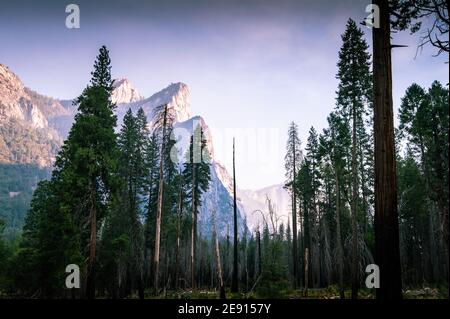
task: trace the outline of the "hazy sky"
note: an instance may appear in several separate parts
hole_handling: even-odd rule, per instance
[[[231,140],[236,135],[237,170],[238,186],[242,188],[259,188],[284,181],[284,157],[287,126],[292,120],[299,124],[301,141],[306,141],[308,130],[313,125],[320,132],[326,125],[326,118],[334,106],[338,52],[346,22],[351,17],[359,23],[366,17],[365,8],[370,1],[231,0],[127,1],[0,1],[0,63],[5,64],[21,78],[25,85],[43,94],[57,98],[72,98],[78,96],[89,80],[93,63],[99,47],[104,44],[110,49],[114,77],[127,77],[146,98],[173,82],[185,82],[190,88],[193,115],[202,115],[212,130],[217,158],[231,170]],[[393,55],[394,101],[396,109],[406,88],[414,81],[427,88],[436,79],[448,84],[448,55],[435,58],[430,56],[435,52],[427,48],[415,58],[418,36],[405,32],[394,36],[393,43],[410,45],[408,48],[395,49]],[[67,29],[65,7],[70,3],[78,4],[81,11],[81,29]],[[368,43],[371,44],[371,30],[361,26],[366,34]]]

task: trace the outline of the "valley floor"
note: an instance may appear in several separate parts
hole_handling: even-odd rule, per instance
[[[306,297],[304,290],[292,290],[284,291],[278,294],[278,298],[283,299],[339,299],[339,292],[335,285],[327,288],[321,288],[309,289]],[[177,291],[168,291],[157,297],[153,296],[148,296],[145,298],[154,299],[218,299],[218,291],[214,290],[201,290],[201,289],[194,292],[191,290]],[[417,288],[405,289],[403,292],[403,299],[448,299],[448,289],[444,289],[425,287],[423,288]],[[226,295],[227,299],[259,299],[261,297],[254,293],[249,294],[239,293],[232,293],[227,291]],[[375,299],[375,293],[369,290],[360,290],[358,296],[359,299]],[[345,293],[346,299],[350,299],[351,294],[351,290],[346,290]]]

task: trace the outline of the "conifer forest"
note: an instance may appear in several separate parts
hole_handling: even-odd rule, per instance
[[[331,94],[333,103],[323,106],[328,115],[307,122],[315,110],[306,106],[300,97],[288,122],[281,128],[284,150],[278,168],[283,174],[279,191],[286,195],[287,203],[282,203],[269,193],[263,195],[262,206],[249,210],[240,186],[248,169],[241,166],[243,137],[237,133],[228,140],[224,152],[230,160],[225,169],[217,163],[217,153],[209,129],[202,117],[192,117],[186,107],[164,96],[183,96],[183,85],[146,100],[116,78],[115,70],[124,71],[124,62],[116,55],[117,45],[100,42],[89,49],[94,55],[77,98],[69,101],[50,98],[24,87],[12,70],[0,64],[0,298],[89,299],[267,299],[448,299],[449,261],[449,91],[448,83],[449,27],[448,2],[443,0],[373,0],[370,21],[355,17],[334,20],[342,31],[336,39],[339,50],[327,53],[334,58],[328,80],[336,84],[330,93],[317,86],[318,95]],[[400,34],[404,38],[413,38],[420,60],[443,68],[444,78],[431,74],[426,81],[417,83],[415,59],[408,60],[411,75],[393,72],[401,62],[392,57],[406,48],[392,37]],[[232,128],[242,119],[238,108],[216,109],[212,100],[208,106]],[[284,112],[281,103],[261,112],[270,118]],[[147,78],[158,78],[159,72],[137,68]],[[194,85],[191,89],[193,105],[202,100]],[[87,19],[81,6],[81,30],[89,28]],[[26,82],[32,80],[25,68],[16,68]],[[0,63],[11,63],[2,54],[0,49]],[[284,75],[274,74],[270,81],[275,82]],[[179,142],[180,129],[184,129],[183,144]],[[314,76],[299,70],[298,77]],[[167,59],[182,52],[167,52]],[[136,53],[133,63],[144,57]],[[185,63],[193,63],[190,57],[183,57]]]

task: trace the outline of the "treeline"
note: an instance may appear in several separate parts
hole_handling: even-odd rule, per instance
[[[374,263],[375,238],[374,223],[374,172],[372,78],[368,46],[354,21],[350,20],[342,37],[343,43],[339,53],[338,72],[336,76],[339,80],[335,109],[328,117],[328,127],[320,134],[311,126],[304,152],[298,137],[298,127],[294,122],[289,126],[286,160],[287,186],[292,198],[292,220],[298,220],[299,229],[292,245],[292,274],[295,284],[305,290],[337,284],[342,299],[347,288],[351,289],[351,297],[356,299],[360,286],[364,287],[366,265]],[[448,150],[449,112],[448,89],[436,81],[427,90],[414,83],[407,89],[399,111],[399,126],[397,130],[397,172],[398,206],[403,287],[446,287],[448,280]]]
[[[212,213],[213,234],[202,234],[197,230],[198,211],[204,192],[218,185],[211,185],[210,156],[202,125],[195,126],[184,154],[178,159],[179,150],[174,147],[176,141],[171,136],[175,119],[172,109],[165,105],[155,108],[150,126],[143,110],[139,109],[135,114],[130,110],[125,114],[120,132],[115,133],[116,119],[110,97],[112,91],[111,66],[108,49],[102,47],[95,63],[90,83],[76,101],[78,111],[68,137],[59,153],[50,179],[40,182],[34,193],[21,237],[12,246],[0,241],[0,292],[10,296],[40,298],[93,298],[97,297],[120,298],[142,298],[154,296],[176,297],[181,292],[202,290],[215,291],[214,296],[226,297],[226,289],[237,296],[256,292],[262,297],[281,296],[289,286],[288,268],[290,228],[278,227],[271,202],[264,226],[251,235],[245,226],[242,238],[237,238],[236,194],[234,194],[234,224],[230,221],[226,237],[218,238],[216,226],[216,207],[208,207]],[[74,264],[80,268],[81,289],[68,289],[66,266]],[[5,227],[1,222],[0,231]]]
[[[2,242],[1,290],[13,295],[45,298],[60,297],[83,297],[92,298],[96,296],[123,297],[136,295],[143,299],[145,293],[158,294],[164,289],[173,289],[179,286],[192,287],[207,280],[203,279],[205,254],[201,252],[199,258],[189,247],[202,247],[202,239],[197,239],[197,213],[203,193],[208,189],[210,178],[209,154],[201,125],[194,129],[190,145],[183,160],[178,159],[172,149],[175,141],[170,138],[174,122],[173,110],[164,105],[154,111],[151,129],[143,110],[139,109],[135,116],[130,109],[125,116],[120,132],[115,134],[116,118],[110,96],[112,91],[111,64],[108,49],[102,47],[95,63],[90,83],[76,101],[78,112],[68,137],[57,157],[51,179],[40,183],[34,194],[18,248],[8,250]],[[71,291],[65,287],[66,267],[70,264],[78,265],[81,271],[81,289]],[[193,282],[187,278],[188,270],[192,275]]]

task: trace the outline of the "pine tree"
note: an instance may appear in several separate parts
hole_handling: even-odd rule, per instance
[[[401,221],[400,228],[400,235],[403,279],[410,284],[420,286],[424,279],[431,283],[433,279],[430,271],[426,273],[424,268],[428,268],[426,263],[431,262],[431,254],[438,255],[436,251],[429,251],[424,248],[432,246],[428,239],[433,234],[428,234],[429,209],[430,203],[427,199],[427,193],[422,186],[426,183],[421,173],[419,163],[415,161],[412,150],[408,149],[405,158],[399,158],[397,162],[398,182],[399,215]]]
[[[184,166],[183,174],[183,178],[189,191],[187,192],[191,202],[192,218],[191,243],[191,277],[192,287],[196,288],[197,279],[196,276],[196,270],[197,234],[197,222],[198,208],[201,204],[201,195],[208,190],[209,184],[211,179],[210,166],[210,157],[203,129],[200,123],[194,129],[193,135],[191,136],[189,148]]]
[[[343,185],[347,177],[348,173],[346,169],[346,165],[347,149],[350,148],[351,142],[350,132],[347,121],[345,121],[338,113],[334,112],[328,116],[328,128],[324,130],[324,136],[321,145],[323,154],[327,154],[327,156],[332,168],[334,179],[335,204],[336,236],[336,244],[335,246],[337,258],[338,276],[340,296],[342,299],[345,298],[344,291],[344,257],[342,235],[343,232],[342,227],[343,204],[342,206],[343,190]]]
[[[287,150],[285,158],[285,162],[286,176],[287,180],[285,186],[291,192],[292,220],[292,244],[293,266],[294,286],[297,286],[299,280],[298,267],[298,259],[297,252],[298,254],[297,225],[297,202],[296,193],[294,189],[295,179],[302,161],[301,144],[298,134],[298,127],[293,121],[289,127],[288,133]]]
[[[320,217],[319,204],[320,186],[321,188],[319,167],[318,136],[314,127],[311,127],[309,133],[307,144],[305,148],[306,154],[305,156],[307,164],[309,178],[310,186],[309,184],[310,194],[310,201],[308,204],[309,213],[310,239],[311,240],[309,249],[311,256],[310,260],[311,264],[311,275],[313,285],[316,286],[320,285],[320,269],[319,234]]]
[[[116,117],[113,113],[115,105],[111,103],[112,82],[111,77],[111,63],[108,51],[104,45],[99,51],[90,83],[80,96],[75,101],[78,106],[78,112],[75,117],[75,121],[70,131],[69,135],[57,157],[52,179],[57,187],[59,206],[56,210],[61,214],[70,216],[70,220],[76,221],[80,234],[82,252],[87,261],[85,273],[85,296],[89,298],[95,298],[95,274],[97,255],[97,233],[98,225],[108,213],[108,205],[117,185],[116,172],[117,146],[116,135],[114,131],[116,124]]]
[[[153,121],[154,123],[154,128],[159,135],[160,140],[159,163],[159,180],[156,215],[155,245],[153,262],[154,260],[154,287],[157,294],[159,293],[159,275],[160,259],[161,237],[161,228],[164,199],[164,186],[165,182],[164,177],[167,150],[169,146],[167,144],[175,117],[174,118],[173,110],[166,105],[159,106],[155,109]]]
[[[62,288],[66,276],[65,269],[68,264],[83,266],[79,243],[79,235],[70,214],[61,210],[59,206],[59,185],[54,178],[50,181],[41,181],[34,193],[29,213],[26,218],[23,235],[15,260],[11,263],[15,266],[15,284],[24,295],[32,295],[44,298],[53,298],[63,296],[65,292]]]
[[[151,276],[152,268],[154,265],[152,255],[153,248],[155,247],[155,233],[156,217],[158,193],[159,166],[158,145],[157,136],[155,132],[151,132],[145,153],[146,157],[145,162],[147,167],[146,172],[148,174],[146,180],[147,202],[145,206],[146,214],[145,214],[144,237],[144,254],[145,280],[147,284],[152,280]]]
[[[346,30],[342,36],[343,43],[339,53],[338,72],[336,77],[340,80],[337,95],[337,107],[352,123],[352,188],[351,210],[352,212],[352,299],[357,298],[359,286],[359,269],[358,218],[359,187],[358,160],[358,144],[360,143],[357,134],[358,123],[362,121],[362,114],[371,99],[371,87],[370,56],[367,51],[368,46],[363,37],[363,32],[358,28],[353,20],[349,19]]]
[[[412,84],[405,92],[399,112],[400,123],[399,127],[400,137],[407,141],[411,156],[416,156],[419,160],[421,171],[423,177],[428,213],[431,219],[439,211],[441,235],[444,254],[448,255],[448,154],[449,147],[448,138],[449,125],[448,96],[448,90],[442,87],[440,83],[434,82],[428,92],[416,84]],[[446,270],[443,271],[443,278],[446,279],[448,271],[448,258],[444,257],[440,264],[445,264]],[[439,255],[436,250],[429,254]],[[430,232],[430,237],[434,236]]]
[[[148,132],[146,129],[146,120],[143,111],[138,112],[138,116],[134,117],[130,108],[124,116],[122,128],[118,137],[119,157],[119,168],[118,173],[122,183],[119,189],[118,200],[115,209],[116,218],[110,220],[108,230],[116,232],[110,240],[120,243],[120,239],[126,239],[127,246],[123,247],[128,252],[128,258],[123,258],[123,256],[119,256],[118,260],[124,259],[126,263],[126,273],[134,274],[130,279],[129,287],[138,289],[140,299],[144,298],[143,275],[143,228],[140,221],[141,211],[141,200],[145,195],[145,186],[144,182],[147,175],[144,162],[146,145],[148,137]]]

